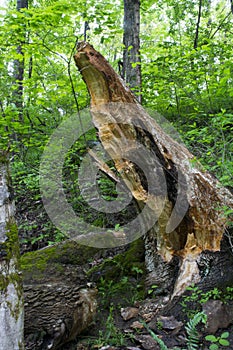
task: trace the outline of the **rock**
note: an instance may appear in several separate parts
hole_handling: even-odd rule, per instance
[[[205,328],[206,332],[210,334],[215,334],[218,329],[221,328],[227,328],[233,321],[233,305],[232,303],[226,304],[219,300],[208,300],[203,306],[202,308],[204,312],[207,316],[207,322]]]
[[[78,344],[76,350],[88,350],[89,346],[88,348],[88,345],[82,344]]]
[[[136,321],[132,323],[130,327],[130,328],[135,329],[137,330],[142,329],[144,328],[143,324],[138,321]]]
[[[108,345],[106,346],[104,346],[99,349],[100,350],[142,350],[141,348],[135,347],[128,347],[124,346],[116,347]],[[77,350],[79,350],[78,348]]]
[[[137,317],[139,312],[139,309],[134,307],[128,307],[124,308],[121,308],[121,314],[122,318],[126,321],[131,319]]]
[[[139,311],[139,315],[143,318],[146,323],[152,320],[155,316],[158,310],[158,303],[153,299],[151,300],[145,300],[140,303]]]
[[[156,341],[149,335],[137,335],[139,336],[135,336],[135,340],[137,340],[145,350],[159,350],[160,348],[160,347]]]
[[[159,321],[163,329],[170,330],[175,330],[177,333],[180,330],[183,325],[183,323],[179,321],[178,322],[174,316],[159,316],[157,319],[157,326]],[[150,324],[148,326],[153,329]]]

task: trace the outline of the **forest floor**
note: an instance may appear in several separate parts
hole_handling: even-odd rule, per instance
[[[88,279],[96,285],[98,290],[98,305],[96,317],[90,327],[73,341],[62,346],[61,350],[143,350],[172,349],[193,350],[197,349],[204,350],[233,349],[233,311],[232,318],[223,329],[222,325],[223,309],[229,306],[225,304],[221,305],[221,301],[212,316],[212,322],[218,325],[216,331],[207,333],[203,322],[198,322],[197,326],[191,324],[189,333],[187,328],[192,317],[202,311],[202,306],[198,300],[200,296],[194,287],[185,297],[177,302],[177,307],[170,312],[164,312],[160,304],[164,302],[165,296],[158,294],[158,286],[149,284],[145,277],[146,276],[144,256],[144,243],[142,239],[132,243],[130,246],[112,251],[103,258],[89,261]],[[33,237],[40,237],[41,227],[49,228],[44,223],[46,218],[40,205],[37,213],[28,206],[21,205],[18,211],[18,220],[20,224],[21,253],[36,250],[45,247],[48,239],[47,235],[42,235],[42,239],[33,239]],[[26,234],[24,221],[31,224],[28,230],[30,236]],[[211,341],[205,339],[207,334],[212,336]],[[32,224],[36,222],[35,229]],[[233,294],[229,299],[233,300]]]
[[[98,303],[98,310],[94,321],[88,329],[73,342],[62,347],[62,350],[140,350],[174,349],[191,350],[200,349],[202,350],[233,349],[233,326],[230,321],[228,325],[224,328],[219,328],[212,325],[212,329],[216,328],[213,333],[208,333],[204,322],[199,321],[197,325],[190,325],[189,322],[201,309],[200,304],[195,296],[196,289],[189,291],[186,297],[182,297],[175,307],[170,312],[160,308],[160,303],[163,297],[155,295],[156,286],[151,288],[145,293],[146,285],[142,266],[143,262],[143,256],[141,248],[136,251],[131,247],[132,252],[128,251],[106,259],[106,261],[97,262],[93,262],[94,266],[91,270],[90,278],[96,282],[99,290]],[[137,258],[128,269],[128,276],[125,270],[124,274],[119,274],[119,262],[118,257],[122,255],[125,260],[133,253]],[[209,322],[215,325],[221,325],[223,315],[221,308],[209,318]],[[212,336],[212,341],[207,341],[205,338],[207,334]],[[97,270],[101,277],[96,277]],[[219,301],[218,306],[224,305]],[[193,298],[194,302],[189,300]]]

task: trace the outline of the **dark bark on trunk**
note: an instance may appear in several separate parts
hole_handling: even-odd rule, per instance
[[[17,53],[22,57],[19,59],[14,60],[14,75],[15,83],[17,87],[14,92],[14,101],[18,111],[18,118],[20,122],[23,122],[23,89],[24,69],[25,69],[24,58],[23,45],[25,41],[26,40],[22,40],[20,44],[19,44],[17,48]],[[17,0],[17,11],[20,11],[24,9],[28,9],[28,0]],[[17,139],[17,137],[15,134],[14,138]],[[24,35],[25,39],[26,39],[25,33]]]
[[[26,350],[35,349],[41,350],[52,349],[50,350],[61,349],[62,345],[74,339],[86,328],[90,325],[93,320],[96,310],[97,303],[96,300],[97,290],[90,287],[69,283],[68,275],[64,282],[64,276],[60,276],[55,282],[50,282],[39,284],[24,285],[25,307],[25,342]],[[65,271],[64,266],[61,266]]]
[[[140,61],[141,63],[140,54],[140,37],[139,39],[140,31],[140,0],[124,0],[124,29],[123,42],[124,46],[123,59],[123,63],[122,76],[123,78],[136,95],[138,101],[141,102],[141,68]]]
[[[198,265],[201,253],[206,250],[214,252],[219,251],[222,238],[227,225],[227,219],[224,213],[224,208],[233,206],[233,195],[225,188],[221,187],[218,181],[207,172],[202,170],[199,162],[194,162],[192,154],[181,144],[171,138],[143,109],[137,102],[134,96],[124,85],[120,78],[100,53],[96,52],[93,47],[86,43],[81,43],[74,58],[91,95],[93,122],[99,132],[99,137],[105,149],[114,161],[117,169],[138,203],[139,207],[149,203],[151,212],[142,224],[147,228],[147,223],[153,218],[158,221],[147,229],[145,240],[145,251],[147,268],[150,273],[148,281],[157,279],[160,285],[161,292],[174,296],[182,294],[186,287],[192,283],[200,282],[202,276]],[[136,159],[143,158],[143,171],[151,174],[151,179],[155,180],[155,186],[148,190],[141,172],[130,159],[133,155]],[[167,190],[166,194],[161,194],[160,189],[162,185],[159,167],[163,170]],[[150,158],[140,156],[140,143],[150,151]],[[128,232],[125,236],[126,244],[128,237]],[[154,158],[158,164],[153,163]]]
[[[196,50],[198,46],[199,32],[201,18],[202,4],[202,0],[199,0],[199,4],[198,17],[196,27],[196,29],[194,43],[194,49]]]
[[[25,310],[25,346],[26,350],[47,350],[48,348],[52,350],[63,348],[62,345],[74,339],[85,329],[90,326],[96,313],[97,305],[97,289],[90,283],[87,273],[92,266],[89,261],[103,260],[106,256],[112,256],[114,251],[83,246],[69,240],[41,250],[24,254],[21,258],[24,286]]]

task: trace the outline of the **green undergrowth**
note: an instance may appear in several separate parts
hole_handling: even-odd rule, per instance
[[[131,305],[137,300],[142,300],[145,296],[144,280],[145,276],[144,253],[144,243],[142,239],[139,239],[131,244],[129,248],[126,252],[117,255],[106,259],[99,265],[92,267],[87,273],[88,277],[96,283],[99,291],[100,301],[103,308],[108,308],[113,303],[120,306]]]

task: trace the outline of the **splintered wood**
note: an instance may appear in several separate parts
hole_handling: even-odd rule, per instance
[[[159,253],[167,263],[175,256],[180,258],[180,274],[177,280],[177,289],[176,294],[180,294],[188,284],[199,279],[198,268],[196,261],[200,253],[205,250],[218,251],[227,222],[227,218],[224,214],[224,208],[228,207],[233,208],[233,199],[232,194],[207,172],[202,170],[200,165],[182,143],[175,140],[164,131],[160,125],[152,118],[147,113],[137,101],[133,94],[102,55],[98,52],[88,43],[79,43],[74,59],[76,64],[86,84],[91,97],[91,111],[94,125],[98,130],[99,138],[104,148],[113,160],[118,171],[142,209],[145,202],[151,207],[151,215],[157,218],[155,225],[148,231],[145,241],[148,266],[148,270],[153,270],[153,254]],[[155,186],[151,189],[141,172],[146,171],[150,168],[150,178],[155,182]],[[159,191],[159,186],[163,186],[165,181],[166,193]],[[140,145],[148,151],[148,156],[140,150]],[[138,162],[143,165],[142,170],[134,164]],[[151,162],[155,164],[151,173]],[[143,157],[143,163],[138,161]]]

